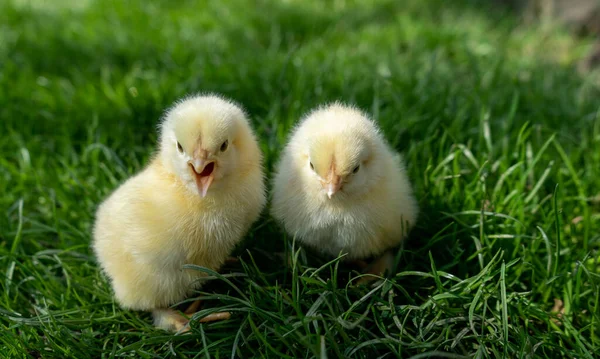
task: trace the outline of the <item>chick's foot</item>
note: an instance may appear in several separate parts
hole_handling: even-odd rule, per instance
[[[169,331],[180,333],[185,333],[190,331],[189,318],[187,312],[183,315],[172,309],[158,309],[153,311],[154,323],[156,327]],[[198,320],[201,323],[205,323],[219,321],[228,319],[232,316],[230,312],[218,312],[216,313],[212,313]]]
[[[157,309],[152,312],[154,319],[154,325],[159,328],[164,330],[177,332],[182,333],[188,332],[190,330],[189,323],[189,319],[183,315],[176,311],[172,309]]]
[[[218,313],[213,313],[206,316],[200,319],[199,322],[203,323],[219,321],[230,319],[232,313],[228,312],[216,312]]]

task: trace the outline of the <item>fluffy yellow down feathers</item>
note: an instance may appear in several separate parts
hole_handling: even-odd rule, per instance
[[[169,330],[188,330],[188,319],[169,307],[187,298],[202,282],[203,272],[181,268],[188,263],[218,270],[264,208],[266,200],[261,151],[246,116],[238,106],[218,96],[209,95],[185,98],[168,111],[160,127],[160,144],[156,155],[146,168],[120,186],[99,206],[94,227],[93,247],[101,267],[110,279],[117,300],[123,308],[152,311],[157,327]],[[329,255],[346,254],[348,259],[379,258],[401,242],[416,221],[418,210],[401,158],[386,143],[376,125],[357,109],[336,103],[316,110],[303,119],[292,135],[282,154],[274,176],[272,215],[300,242]],[[227,318],[228,313],[215,313],[205,321]]]
[[[187,319],[167,307],[185,299],[193,290],[201,285],[202,272],[182,269],[183,264],[194,264],[218,270],[261,212],[266,202],[261,153],[254,134],[245,115],[240,108],[229,101],[216,96],[200,96],[184,99],[168,111],[160,127],[160,147],[156,156],[143,171],[126,181],[99,206],[95,222],[93,247],[102,268],[109,277],[117,299],[123,308],[153,311],[156,326],[170,330],[180,330],[186,327]]]

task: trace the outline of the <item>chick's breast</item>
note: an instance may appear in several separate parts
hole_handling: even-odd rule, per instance
[[[138,310],[146,310],[168,306],[185,299],[192,289],[199,287],[198,279],[205,275],[199,271],[181,268],[185,264],[194,264],[216,270],[221,266],[233,248],[241,239],[252,223],[256,220],[265,204],[264,186],[260,166],[250,170],[242,181],[243,185],[231,189],[221,198],[201,201],[175,182],[170,175],[164,172],[159,162],[157,160],[145,170],[125,183],[99,207],[94,232],[94,250],[102,268],[111,279],[117,300],[123,307]]]
[[[387,170],[373,190],[360,197],[332,203],[326,199],[324,193],[316,193],[308,186],[302,182],[292,159],[284,156],[275,179],[272,214],[282,224],[286,231],[302,242],[326,254],[335,255],[346,253],[349,258],[363,258],[379,254],[401,242],[416,220],[417,206],[410,189],[408,181],[399,164],[390,157]]]

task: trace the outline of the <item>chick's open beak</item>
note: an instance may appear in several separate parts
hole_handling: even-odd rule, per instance
[[[327,182],[324,185],[328,198],[331,199],[333,195],[339,191],[342,185],[342,177],[335,174],[331,174],[328,178]]]
[[[201,197],[205,197],[210,186],[214,178],[215,162],[208,162],[202,159],[195,159],[189,162],[191,168],[195,177],[196,184]]]

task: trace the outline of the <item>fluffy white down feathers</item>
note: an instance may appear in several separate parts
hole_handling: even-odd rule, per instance
[[[302,243],[333,256],[343,253],[347,254],[348,259],[358,259],[379,255],[400,243],[417,220],[418,209],[401,157],[388,146],[377,127],[366,115],[355,108],[336,103],[318,109],[306,116],[292,134],[277,165],[273,189],[272,215],[282,224],[286,231]]]

